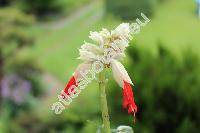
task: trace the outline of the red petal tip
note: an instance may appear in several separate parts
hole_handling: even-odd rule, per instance
[[[134,96],[131,85],[129,84],[131,83],[129,83],[125,81],[124,80],[123,93],[123,107],[128,110],[129,115],[130,114],[133,114],[134,116],[135,117],[135,113],[137,113],[138,109],[137,110],[137,105],[136,105],[134,100]],[[135,122],[135,118],[134,119]]]

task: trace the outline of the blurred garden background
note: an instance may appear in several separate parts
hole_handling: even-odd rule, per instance
[[[78,56],[78,50],[85,40],[88,40],[89,31],[98,31],[103,27],[111,29],[123,22],[135,22],[135,18],[141,18],[140,13],[143,12],[151,21],[146,26],[141,28],[141,32],[135,36],[127,51],[128,58],[123,63],[128,71],[135,85],[134,87],[136,102],[138,105],[139,111],[136,117],[136,124],[133,125],[132,116],[127,115],[126,111],[122,109],[122,90],[111,77],[108,86],[108,103],[111,122],[111,127],[115,128],[120,125],[128,125],[133,127],[135,133],[199,133],[200,129],[200,18],[197,14],[197,4],[195,0],[89,0],[0,0],[0,133],[95,133],[101,124],[101,114],[99,100],[100,99],[98,85],[95,81],[84,90],[61,115],[56,115],[51,109],[52,104],[57,101],[57,96],[63,88],[80,61],[76,59]]]

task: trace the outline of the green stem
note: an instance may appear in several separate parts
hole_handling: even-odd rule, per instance
[[[106,85],[105,68],[99,75],[99,80],[100,96],[100,101],[102,114],[103,124],[103,133],[111,133],[110,130],[110,124],[108,110],[107,104],[106,93]]]

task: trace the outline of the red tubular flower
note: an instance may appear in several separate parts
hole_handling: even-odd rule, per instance
[[[79,65],[75,71],[73,75],[70,79],[66,85],[64,89],[65,94],[68,96],[70,95],[68,91],[70,87],[74,85],[74,86],[78,87],[77,79],[83,78],[80,72],[84,72],[91,69],[91,64],[87,63],[83,63]],[[71,91],[74,91],[74,89],[73,87]],[[65,97],[62,93],[62,95],[64,98],[65,100]],[[75,91],[74,95],[76,93]]]
[[[123,107],[128,110],[129,115],[130,114],[133,114],[135,118],[135,114],[137,111],[137,105],[136,105],[134,100],[134,96],[131,85],[128,83],[128,82],[124,81],[123,90]]]
[[[64,87],[64,92],[68,95],[70,95],[68,91],[71,86],[73,85],[78,86],[76,80],[74,76],[72,76],[69,81],[66,85],[65,89]],[[73,90],[72,89],[72,91],[73,91]]]

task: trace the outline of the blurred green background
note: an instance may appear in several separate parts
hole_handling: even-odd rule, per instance
[[[139,109],[137,116],[136,124],[133,125],[132,119],[122,107],[122,94],[121,89],[110,76],[107,92],[108,102],[111,125],[113,129],[120,125],[131,125],[136,133],[199,133],[200,129],[200,30],[200,18],[197,14],[197,5],[194,0],[84,0],[0,0],[0,133],[95,133],[101,125],[101,114],[99,105],[99,92],[98,85],[95,81],[84,90],[61,115],[55,115],[51,108],[52,104],[57,101],[57,96],[63,88],[80,61],[76,59],[78,56],[78,49],[83,44],[84,40],[88,40],[89,31],[98,31],[103,27],[111,29],[123,22],[135,22],[136,17],[141,19],[140,13],[142,12],[152,20],[146,26],[141,28],[141,32],[135,36],[127,51],[128,58],[125,59],[123,63],[128,71],[135,85],[134,88],[136,101]]]

